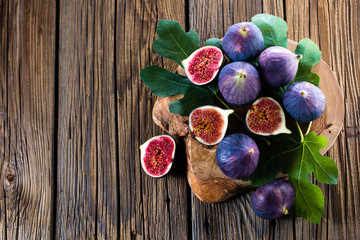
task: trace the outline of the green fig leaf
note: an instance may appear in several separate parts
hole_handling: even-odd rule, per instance
[[[306,81],[307,81],[317,86],[319,86],[320,80],[319,76],[315,73],[311,72],[312,68],[320,61],[321,57],[321,51],[320,51],[318,46],[310,39],[309,38],[305,38],[300,41],[294,53],[297,54],[301,54],[302,58],[299,64],[298,70],[293,82]]]
[[[288,30],[287,24],[282,18],[278,17],[268,14],[258,14],[254,16],[253,16],[251,20],[261,31],[263,35],[264,39],[264,49],[265,49],[272,46],[281,46],[287,48],[288,48],[287,39],[287,28]]]
[[[153,45],[153,49],[160,55],[167,58],[171,59],[181,66],[182,66],[181,62],[185,59],[189,57],[193,52],[199,48],[200,44],[200,40],[199,36],[196,32],[192,30],[186,33],[184,31],[181,26],[177,21],[165,20],[160,20],[158,24],[157,31],[159,38],[154,41]]]
[[[220,40],[221,39],[215,38],[211,38],[207,40],[204,44],[204,46],[215,46],[222,50],[223,50],[222,48],[222,44]]]
[[[141,70],[140,75],[141,78],[147,86],[149,86],[152,93],[160,97],[166,97],[175,95],[183,93],[184,97],[170,104],[170,112],[184,116],[185,115],[189,115],[191,111],[195,108],[203,105],[212,104],[214,100],[214,97],[217,91],[213,89],[210,85],[206,87],[198,86],[191,83],[186,77],[176,74],[165,69],[160,67],[154,66],[148,66]]]
[[[315,132],[311,132],[304,137],[301,132],[299,137],[295,130],[292,135],[287,135],[279,136],[276,143],[269,145],[259,143],[260,152],[261,152],[258,166],[253,175],[249,179],[253,186],[260,186],[274,180],[279,172],[281,172],[289,175],[289,180],[295,188],[296,192],[295,200],[291,210],[296,216],[305,218],[314,223],[319,223],[322,216],[324,205],[324,198],[320,188],[309,181],[309,176],[312,172],[314,176],[320,182],[331,184],[336,184],[338,177],[338,170],[335,162],[330,158],[320,154],[319,150],[327,145],[327,139],[322,136],[316,136]]]

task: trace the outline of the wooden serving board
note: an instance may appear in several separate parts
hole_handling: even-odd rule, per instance
[[[181,95],[164,98],[158,98],[154,106],[153,113],[153,120],[158,125],[173,136],[184,137],[186,147],[187,161],[187,179],[190,186],[194,193],[200,200],[210,203],[215,203],[223,201],[238,193],[246,190],[251,187],[249,182],[230,178],[224,175],[219,168],[216,161],[215,156],[217,146],[209,147],[202,144],[197,141],[190,132],[187,123],[188,117],[170,113],[169,108],[170,103],[182,97]],[[311,130],[327,138],[328,142],[326,147],[320,150],[320,154],[325,154],[335,141],[341,130],[344,120],[344,103],[342,93],[335,76],[328,65],[322,59],[312,70],[320,76],[320,88],[323,92],[326,98],[326,106],[324,114],[318,119],[313,122]],[[229,118],[229,127],[226,135],[237,132],[243,132],[249,135],[244,126],[239,128],[239,124],[231,124],[235,118]],[[230,105],[240,116],[244,117],[250,105],[238,106]],[[293,52],[298,44],[294,41],[288,40],[289,49]],[[184,75],[182,68],[178,67],[177,72]],[[286,175],[279,174],[278,177],[285,177]]]

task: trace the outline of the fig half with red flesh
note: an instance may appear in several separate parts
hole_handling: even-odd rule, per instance
[[[216,76],[222,64],[223,60],[223,55],[222,51],[218,48],[214,46],[206,46],[199,49],[194,52],[186,59],[181,62],[184,68],[186,75],[190,81],[196,85],[203,85],[208,83],[212,81]]]
[[[283,133],[287,134],[291,134],[291,132],[286,126],[285,119],[285,115],[283,110],[281,106],[277,101],[272,98],[268,97],[263,97],[256,100],[248,111],[246,115],[246,125],[249,130],[254,133],[258,135],[266,136],[275,135]]]
[[[157,178],[161,177],[165,175],[170,171],[173,161],[175,154],[175,142],[173,138],[167,135],[160,135],[149,139],[145,143],[140,146],[141,154],[141,164],[143,169],[148,175],[152,177]]]
[[[194,135],[197,140],[202,143],[209,146],[217,144],[222,140],[224,136],[228,126],[228,116],[235,111],[229,109],[225,110],[218,107],[212,106],[206,105],[208,106],[203,106],[195,109],[190,113],[189,118],[189,124],[190,130]]]

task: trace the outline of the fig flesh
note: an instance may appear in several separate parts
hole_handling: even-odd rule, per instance
[[[216,76],[222,64],[223,60],[223,55],[222,51],[218,48],[214,46],[205,46],[195,51],[186,59],[181,62],[184,68],[186,75],[190,81],[196,85],[203,85],[208,83],[212,81]]]
[[[302,122],[309,122],[314,120],[318,118],[322,115],[325,110],[326,101],[325,100],[325,96],[319,88],[312,84],[308,82],[295,82],[288,87],[285,91],[283,97],[283,103],[285,108],[290,115],[295,119]]]
[[[152,177],[157,178],[161,177],[165,175],[170,171],[173,161],[175,154],[175,142],[173,138],[167,135],[160,135],[149,139],[145,143],[140,146],[141,154],[141,164],[143,169],[148,175]]]
[[[239,133],[237,134],[233,134],[226,137],[220,142],[216,151],[216,157],[217,163],[221,171],[227,176],[231,178],[242,179],[251,176],[255,170],[258,164],[259,156],[259,150],[254,140],[250,137],[244,134]]]
[[[223,39],[222,45],[225,53],[232,61],[241,61],[250,60],[254,59],[260,54],[264,47],[264,39],[262,33],[258,27],[254,24],[250,22],[242,22],[230,26]]]
[[[297,55],[292,52],[286,48],[277,46],[273,46],[266,49],[260,54],[259,59],[259,69],[264,79],[267,84],[273,87],[280,87],[285,85],[291,82],[294,78],[296,74],[298,68],[299,62],[301,59],[302,55]]]
[[[217,144],[222,140],[224,136],[228,126],[228,116],[235,111],[228,109],[230,110],[225,110],[218,107],[212,106],[206,105],[208,106],[203,106],[195,109],[190,113],[189,118],[189,124],[190,130],[194,135],[197,140],[202,143],[209,146]]]
[[[258,188],[253,194],[251,198],[251,205],[253,210],[256,214],[258,216],[265,219],[275,219],[285,215],[289,214],[289,210],[294,202],[295,196],[295,190],[292,184],[284,179],[278,179],[273,181]]]
[[[291,134],[291,132],[286,126],[285,114],[282,108],[278,102],[272,98],[268,97],[262,97],[257,100],[253,103],[251,107],[248,111],[246,115],[246,125],[249,130],[254,133],[258,135],[266,136],[275,135],[283,133],[287,134]]]
[[[260,76],[257,70],[254,66],[247,62],[240,61],[228,64],[220,71],[218,85],[221,93],[227,102],[237,105],[241,105],[246,104],[256,99],[260,92],[261,88]]]

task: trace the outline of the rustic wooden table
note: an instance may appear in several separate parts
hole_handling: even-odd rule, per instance
[[[360,239],[360,131],[360,53],[360,3],[356,0],[240,0],[225,1],[219,0],[108,0],[104,1],[66,0],[57,1],[41,0],[0,0],[0,235],[0,239],[93,239],[257,239]],[[138,146],[149,138],[162,132],[152,121],[151,112],[155,98],[141,81],[139,75],[141,68],[153,64],[175,70],[175,64],[162,58],[152,50],[152,43],[156,37],[156,25],[160,19],[178,20],[186,30],[195,29],[203,42],[210,37],[221,37],[231,24],[242,21],[249,21],[253,15],[261,12],[270,13],[284,18],[289,25],[288,37],[296,41],[308,36],[319,45],[324,59],[334,71],[344,96],[345,122],[338,139],[327,154],[337,163],[340,172],[338,185],[319,184],[325,195],[325,208],[322,221],[318,225],[290,216],[271,221],[263,220],[255,216],[249,205],[250,193],[240,194],[221,204],[204,204],[193,195],[186,181],[184,153],[179,152],[174,169],[167,177],[157,180],[148,177],[141,169]]]

